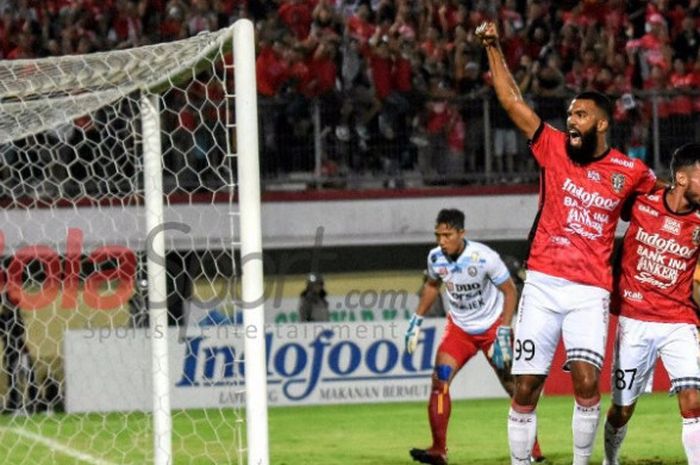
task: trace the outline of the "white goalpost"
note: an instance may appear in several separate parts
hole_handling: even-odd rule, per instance
[[[245,342],[246,364],[245,379],[248,407],[246,411],[247,424],[248,458],[249,463],[265,465],[269,463],[268,448],[266,366],[264,328],[264,298],[260,196],[260,182],[258,154],[257,106],[255,76],[250,70],[255,70],[255,59],[254,48],[242,46],[253,34],[252,23],[242,23],[234,29],[234,55],[242,66],[238,66],[235,71],[236,93],[236,115],[247,115],[237,122],[239,154],[239,192],[241,208],[247,213],[241,215],[242,299],[245,306],[243,322],[245,327],[255,329],[254,334],[246,336]]]
[[[4,415],[0,415],[0,462],[18,464],[141,464],[167,465],[204,463],[269,465],[262,245],[254,32],[253,23],[241,19],[229,28],[179,41],[105,53],[0,62],[0,245],[2,274],[0,320],[11,322],[13,344],[5,344],[0,379]]]

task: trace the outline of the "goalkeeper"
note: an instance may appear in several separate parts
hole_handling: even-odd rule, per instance
[[[517,301],[517,291],[508,269],[498,254],[486,245],[465,239],[464,212],[454,209],[442,209],[436,218],[435,235],[438,246],[429,252],[427,265],[428,279],[422,291],[418,307],[410,322],[405,338],[406,349],[409,354],[415,350],[419,337],[423,316],[439,296],[441,283],[445,284],[448,301],[448,314],[445,332],[438,348],[432,378],[432,386],[428,407],[428,413],[433,441],[432,446],[427,449],[411,449],[410,454],[415,461],[436,465],[447,464],[446,435],[451,408],[449,385],[455,374],[480,350],[484,351],[505,390],[512,396],[514,384],[510,371],[512,356],[511,338],[512,334],[511,323]],[[536,440],[532,453],[533,459],[540,462],[543,458]]]

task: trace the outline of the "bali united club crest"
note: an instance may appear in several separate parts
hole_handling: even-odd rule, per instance
[[[625,181],[625,176],[619,173],[613,173],[611,176],[611,181],[613,190],[617,193],[620,193],[624,187]]]
[[[695,245],[700,245],[700,227],[696,227],[692,234],[692,240]]]

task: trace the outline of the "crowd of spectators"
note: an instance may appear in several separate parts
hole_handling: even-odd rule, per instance
[[[493,171],[510,174],[534,169],[521,138],[491,97],[490,81],[482,50],[473,32],[484,19],[497,19],[501,31],[506,59],[518,83],[544,120],[562,128],[566,100],[577,91],[594,89],[616,97],[614,145],[637,157],[650,160],[652,117],[659,121],[661,154],[666,157],[675,145],[699,135],[697,115],[700,111],[700,0],[603,1],[501,0],[19,0],[0,0],[0,55],[5,59],[29,58],[117,49],[183,38],[227,26],[242,16],[255,20],[257,35],[257,72],[264,174],[269,177],[297,170],[314,170],[314,125],[323,142],[323,174],[332,175],[347,170],[416,170],[426,175],[459,176],[484,170],[486,143],[491,143]],[[492,138],[483,137],[488,124]],[[485,111],[492,116],[484,123]]]
[[[533,168],[524,143],[493,98],[483,53],[473,32],[484,19],[496,18],[502,31],[505,56],[521,88],[545,120],[562,128],[567,99],[579,91],[594,89],[616,97],[614,145],[650,163],[650,124],[653,114],[659,118],[662,157],[699,130],[692,116],[700,111],[700,98],[692,93],[700,89],[700,1],[606,1],[558,2],[539,0],[491,2],[481,1],[429,0],[319,1],[287,0],[258,23],[260,42],[258,79],[265,101],[291,95],[296,99],[320,101],[324,125],[334,129],[335,142],[328,144],[328,157],[362,169],[362,162],[388,159],[403,168],[418,167],[423,174],[456,175],[484,170],[485,144],[492,143],[492,169],[499,174],[529,171]],[[308,117],[298,111],[311,106],[290,103],[272,116],[286,115],[282,122],[267,122],[287,129],[293,135]],[[484,137],[484,102],[489,104],[491,139]],[[266,140],[265,151],[275,159],[280,157],[275,141]]]

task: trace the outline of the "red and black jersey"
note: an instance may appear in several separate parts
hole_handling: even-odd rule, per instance
[[[624,201],[631,195],[637,193],[646,194],[654,188],[656,179],[654,173],[639,160],[630,158],[615,149],[610,149],[604,156],[586,165],[579,165],[570,160],[566,152],[566,134],[546,124],[541,124],[530,143],[530,147],[541,168],[539,210],[530,235],[530,251],[527,263],[527,268],[578,283],[612,290],[612,271],[610,261],[616,227]]]
[[[665,190],[659,189],[651,194],[638,197],[632,207],[629,227],[623,241],[620,274],[615,292],[621,315],[639,320],[672,323],[699,324],[695,305],[692,299],[693,276],[700,249],[700,213],[697,209],[681,215],[671,211],[665,201]]]

